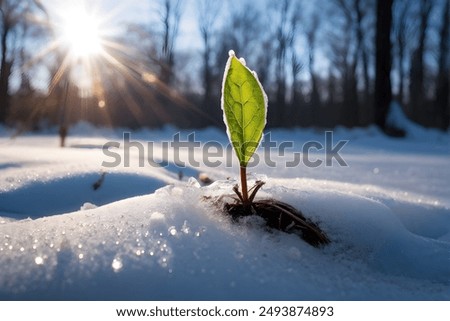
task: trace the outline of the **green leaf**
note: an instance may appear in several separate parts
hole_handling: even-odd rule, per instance
[[[246,167],[256,149],[259,145],[266,122],[267,106],[267,97],[255,73],[245,66],[245,61],[236,58],[233,51],[230,51],[230,55],[225,70],[222,91],[222,96],[221,103],[224,114],[224,120],[227,127],[227,133],[237,155],[241,167]]]

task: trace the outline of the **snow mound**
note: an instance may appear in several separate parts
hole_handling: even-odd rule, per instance
[[[387,119],[387,123],[392,126],[396,128],[404,130],[408,138],[418,139],[425,140],[434,140],[443,136],[444,134],[436,129],[428,129],[410,120],[405,114],[403,110],[401,105],[396,101],[392,101],[389,107],[389,111]]]
[[[102,205],[133,196],[147,194],[152,192],[161,187],[166,185],[166,182],[157,179],[133,174],[121,173],[104,173],[92,173],[76,175],[71,175],[57,179],[43,182],[38,181],[19,188],[7,191],[0,195],[1,204],[0,209],[0,216],[17,217],[29,217],[34,218],[62,213],[65,213],[77,210],[86,202],[90,202],[96,205]],[[128,187],[132,185],[132,190]]]
[[[292,180],[290,188],[282,187],[275,181],[264,190],[264,195],[285,201],[301,209],[306,215],[319,223],[332,239],[332,245],[319,249],[311,247],[295,235],[265,230],[257,218],[250,218],[238,224],[233,223],[204,197],[218,195],[231,190],[232,182],[217,182],[208,188],[200,188],[191,183],[165,187],[150,195],[132,198],[89,210],[34,220],[19,221],[0,225],[0,236],[4,241],[1,245],[0,299],[38,299],[162,300],[219,300],[360,299],[412,299],[450,299],[450,291],[450,242],[417,235],[407,229],[393,210],[383,203],[388,199],[375,200],[364,196],[323,187],[322,182],[310,180]],[[446,217],[446,234],[450,233],[450,213],[447,209],[442,215]]]

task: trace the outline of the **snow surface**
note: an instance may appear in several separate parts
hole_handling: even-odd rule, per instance
[[[54,131],[11,138],[12,132],[0,127],[0,299],[153,300],[450,300],[450,134],[420,129],[404,139],[389,139],[374,128],[349,130],[341,128],[335,129],[333,141],[350,140],[340,152],[349,167],[340,166],[309,168],[302,164],[294,168],[284,168],[283,161],[292,159],[292,151],[300,151],[305,142],[315,140],[324,144],[324,133],[312,130],[279,130],[271,132],[272,140],[279,142],[293,140],[296,145],[282,156],[272,157],[279,165],[272,167],[262,164],[250,169],[252,180],[261,179],[267,182],[258,196],[281,200],[294,206],[319,224],[332,240],[330,245],[319,249],[309,246],[297,236],[275,231],[267,231],[258,217],[250,217],[237,224],[230,221],[210,200],[231,193],[238,170],[236,160],[232,166],[181,168],[172,162],[169,167],[138,166],[139,156],[135,149],[131,167],[104,168],[102,162],[108,160],[102,152],[102,145],[109,140],[121,141],[122,130],[95,129],[85,123],[71,129],[66,148],[61,149]],[[132,138],[138,140],[168,141],[176,131],[173,127],[158,131],[144,130],[132,133]],[[227,145],[227,135],[215,129],[196,130],[196,138],[203,142],[213,139]],[[217,182],[203,188],[194,178],[204,171]],[[95,191],[92,186],[103,176],[105,181]],[[312,158],[324,158],[323,150],[316,150]],[[184,174],[182,180],[177,180],[180,169]],[[190,131],[180,133],[185,140]],[[196,151],[197,160],[201,159],[201,151]]]

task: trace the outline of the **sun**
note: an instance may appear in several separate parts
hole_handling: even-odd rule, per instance
[[[75,59],[83,59],[98,55],[103,51],[100,23],[100,19],[91,13],[88,13],[84,7],[79,7],[68,11],[68,14],[64,18],[60,28],[61,35],[60,36],[61,42],[67,47],[69,56],[70,55]]]
[[[59,63],[58,71],[53,76],[49,87],[51,91],[59,82],[65,81],[78,87],[80,97],[89,97],[99,91],[97,87],[101,82],[99,69],[106,57],[108,57],[108,42],[110,45],[110,38],[113,34],[108,20],[109,16],[102,10],[98,7],[81,0],[66,0],[63,2],[58,2],[52,7],[51,16],[51,26],[55,39],[49,46],[48,52],[54,49]]]

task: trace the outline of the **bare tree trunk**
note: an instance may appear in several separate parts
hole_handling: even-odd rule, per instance
[[[296,53],[293,51],[291,59],[291,75],[293,80],[292,87],[292,92],[290,104],[291,106],[291,116],[289,124],[293,126],[299,125],[298,121],[299,117],[300,101],[300,84],[298,78],[298,76],[302,68],[302,64],[299,59]]]
[[[210,103],[212,94],[212,71],[210,66],[211,62],[211,50],[209,42],[210,37],[209,33],[203,33],[202,35],[204,42],[205,49],[203,53],[203,85],[204,91],[203,102],[204,108]]]
[[[310,104],[311,113],[312,121],[314,125],[319,125],[320,119],[319,120],[320,111],[320,98],[317,81],[317,77],[314,71],[315,54],[316,36],[320,20],[318,14],[315,12],[311,18],[312,19],[306,32],[306,37],[309,49],[309,70],[311,81]]]
[[[7,60],[7,49],[8,43],[7,41],[10,30],[10,26],[6,22],[4,18],[3,30],[2,28],[1,33],[1,40],[0,38],[1,46],[1,51],[0,74],[0,123],[5,123],[7,119],[8,114],[10,105],[9,88],[9,82],[11,70],[12,63]]]
[[[276,28],[275,37],[277,41],[275,45],[275,64],[276,68],[275,73],[275,85],[276,91],[275,98],[277,111],[272,113],[272,117],[274,118],[273,124],[276,126],[283,126],[291,122],[291,112],[289,109],[290,105],[287,104],[287,77],[286,68],[288,61],[288,53],[294,51],[293,47],[295,42],[296,30],[298,22],[300,9],[298,1],[283,0],[276,4],[278,12],[278,20]]]
[[[328,81],[327,85],[328,95],[327,104],[332,105],[334,105],[336,101],[336,80],[331,67],[329,67],[328,72]]]
[[[407,74],[405,63],[406,51],[407,40],[408,20],[408,10],[410,6],[410,1],[405,0],[397,4],[402,6],[396,9],[400,11],[395,23],[395,34],[396,44],[398,48],[397,53],[397,59],[399,83],[398,100],[402,106],[405,104],[405,82]]]
[[[344,86],[344,96],[345,114],[343,120],[344,125],[348,127],[353,127],[358,125],[359,115],[359,99],[358,101],[356,66],[357,62],[356,51],[352,62],[348,64],[346,76]]]
[[[369,80],[368,61],[368,57],[367,52],[364,45],[364,35],[363,24],[364,14],[362,9],[361,0],[354,0],[354,7],[356,15],[356,29],[357,47],[358,59],[362,59],[361,60],[363,71],[364,87],[363,91],[364,95],[364,102],[366,105],[369,101],[369,95],[370,87]]]
[[[173,68],[175,64],[174,55],[174,45],[178,32],[179,23],[181,16],[181,8],[179,0],[164,0],[162,6],[161,19],[163,26],[162,60],[161,63],[161,73],[160,77],[162,82],[166,84],[170,84],[173,79]]]
[[[213,71],[213,67],[211,66],[212,54],[213,51],[211,42],[214,34],[214,26],[221,6],[221,2],[213,0],[199,0],[198,5],[200,34],[203,41],[204,50],[202,55],[203,61],[202,83],[204,91],[203,95],[202,108],[203,112],[210,114],[214,113],[210,108],[213,104],[213,86],[217,85],[213,83],[214,76]],[[204,124],[198,124],[201,126]]]
[[[278,27],[276,33],[278,42],[278,46],[276,52],[276,104],[278,111],[276,115],[275,125],[278,126],[282,125],[285,111],[286,109],[286,74],[285,70],[286,62],[286,57],[288,42],[286,31],[286,27],[288,14],[289,4],[288,0],[284,0],[282,4],[280,15],[281,19]]]
[[[420,25],[418,45],[412,56],[410,74],[410,102],[412,119],[419,122],[424,121],[423,116],[424,112],[423,111],[425,101],[424,78],[424,64],[425,42],[429,18],[432,6],[432,2],[429,0],[421,0],[420,7]]]
[[[344,27],[343,31],[346,41],[342,49],[343,68],[342,81],[343,97],[340,121],[344,126],[351,127],[358,125],[359,121],[359,108],[356,73],[362,41],[363,33],[358,34],[358,28],[357,12],[360,7],[360,0],[334,0],[337,11],[338,10],[342,13],[344,20]]]
[[[404,97],[405,97],[404,91],[405,83],[406,71],[404,65],[404,48],[400,48],[402,49],[399,49],[399,86],[398,99],[399,103],[403,106],[405,101]]]
[[[391,82],[390,78],[391,66],[391,45],[390,36],[392,20],[392,10],[393,0],[377,0],[377,7],[376,38],[376,68],[375,91],[375,122],[381,129],[389,134],[389,130],[386,121],[389,108],[392,98]]]
[[[438,59],[439,69],[437,83],[436,87],[435,102],[438,112],[438,118],[437,125],[443,130],[448,130],[450,119],[450,106],[449,104],[450,100],[449,96],[450,86],[450,60],[449,56],[450,52],[450,39],[449,35],[450,23],[450,1],[447,1],[442,14],[442,23],[440,32],[439,55]]]

